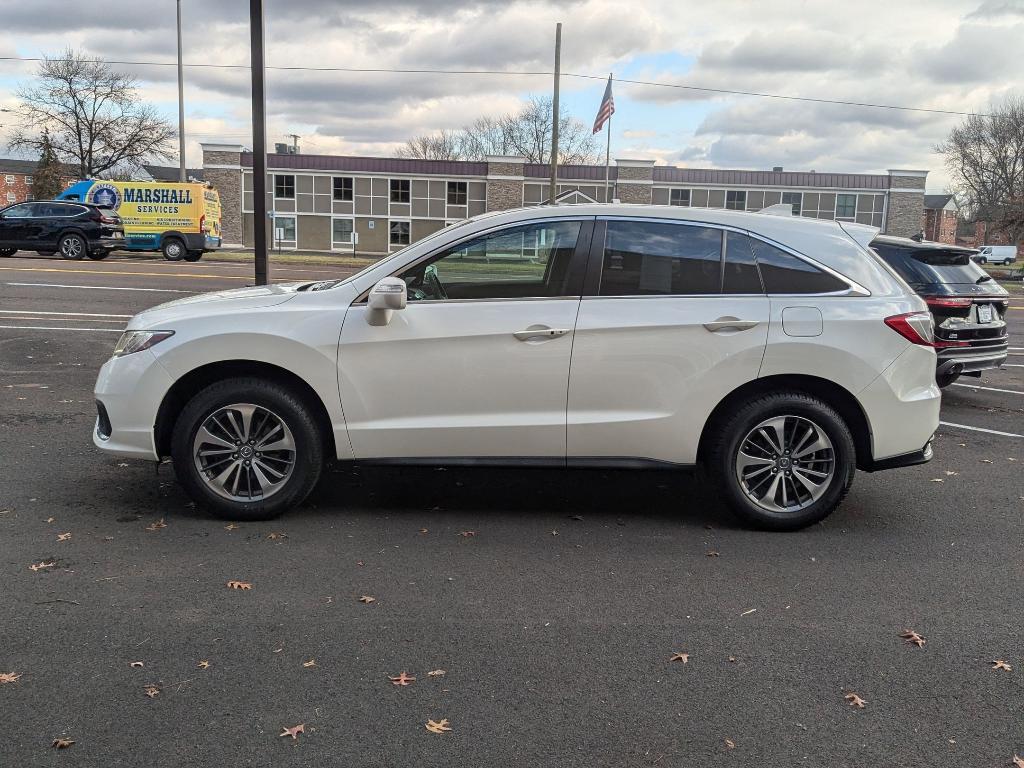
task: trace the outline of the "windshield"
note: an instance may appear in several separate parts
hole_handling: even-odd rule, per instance
[[[974,284],[988,280],[988,274],[970,258],[970,252],[958,249],[926,248],[915,248],[898,246],[881,243],[873,243],[872,248],[909,283]]]

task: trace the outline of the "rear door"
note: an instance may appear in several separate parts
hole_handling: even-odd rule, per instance
[[[571,458],[626,457],[694,464],[700,433],[710,412],[733,389],[758,376],[767,338],[769,306],[750,250],[731,248],[730,233],[722,228],[663,220],[610,218],[597,224],[588,272],[588,281],[577,321],[569,383],[567,450]]]

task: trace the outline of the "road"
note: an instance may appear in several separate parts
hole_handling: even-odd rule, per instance
[[[799,534],[771,535],[739,529],[697,478],[655,472],[332,469],[304,508],[275,522],[228,525],[194,510],[166,467],[106,458],[91,446],[93,379],[130,314],[191,292],[245,286],[251,277],[245,265],[183,264],[117,256],[100,263],[24,258],[0,259],[0,672],[21,676],[0,686],[0,765],[7,766],[523,766],[1003,766],[1024,751],[1021,636],[1024,517],[1024,344],[1018,341],[1007,369],[947,390],[934,462],[924,466],[858,477],[846,503],[827,521]],[[296,266],[275,272],[276,280],[331,278],[339,269]],[[1010,311],[1014,338],[1024,340],[1024,308]],[[906,644],[897,634],[913,628],[927,640],[923,648]],[[452,731],[433,734],[424,725],[444,718]],[[402,671],[417,679],[407,687],[391,684]],[[57,737],[75,741],[65,752],[50,748]],[[295,740],[279,733],[300,723],[305,729]],[[867,700],[862,710],[844,700],[852,692]],[[227,589],[229,579],[250,582],[251,590]],[[992,669],[992,660],[1005,660],[1013,671]]]

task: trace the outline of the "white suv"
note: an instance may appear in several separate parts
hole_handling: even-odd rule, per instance
[[[170,302],[135,316],[98,377],[96,445],[114,455],[155,460],[170,455],[180,481],[195,500],[217,515],[235,519],[266,519],[299,504],[317,483],[325,457],[365,462],[642,468],[706,466],[733,510],[751,524],[774,529],[796,529],[826,517],[846,495],[857,468],[869,471],[927,462],[939,416],[931,319],[924,302],[867,248],[878,229],[852,224],[731,211],[622,205],[538,207],[485,215],[441,230],[345,280],[248,288]]]

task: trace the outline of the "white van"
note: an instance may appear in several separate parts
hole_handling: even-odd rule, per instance
[[[1017,250],[1016,246],[998,246],[986,245],[980,247],[978,253],[971,258],[981,264],[994,263],[1008,266],[1017,260]]]

